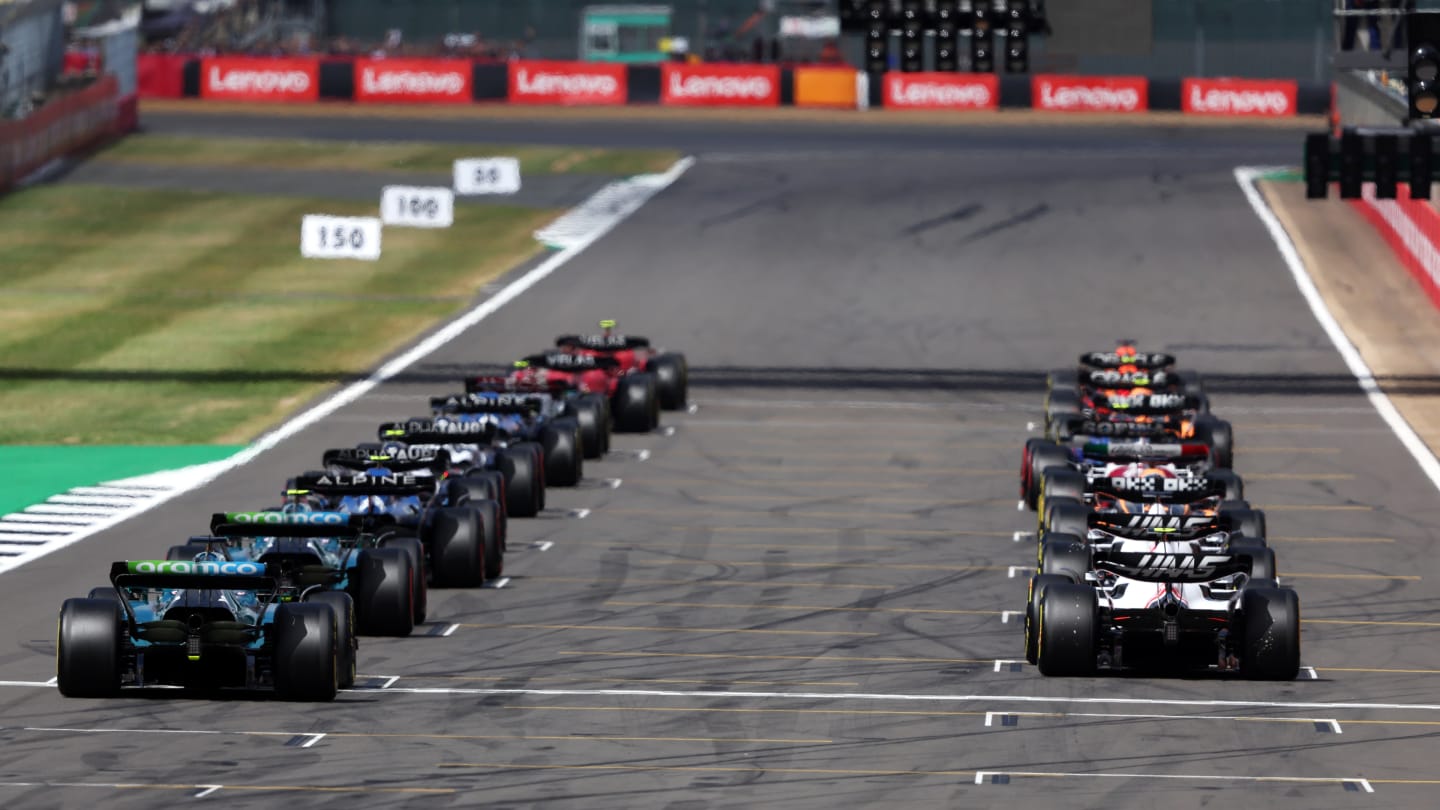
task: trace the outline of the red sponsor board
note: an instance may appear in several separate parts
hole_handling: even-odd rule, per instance
[[[471,62],[462,60],[386,59],[382,60],[360,59],[354,63],[354,98],[362,102],[400,102],[467,103],[471,101]]]
[[[1032,107],[1040,110],[1095,112],[1145,112],[1148,108],[1148,80],[1142,77],[1095,77],[1052,75],[1037,75],[1032,78]]]
[[[280,58],[211,57],[201,60],[201,98],[221,100],[284,101],[315,102],[319,96],[319,63],[317,59]]]
[[[999,108],[998,76],[990,74],[918,73],[892,73],[884,76],[884,107],[888,109],[956,109],[989,110]]]
[[[0,191],[54,159],[117,134],[118,102],[118,83],[113,75],[107,75],[85,89],[65,95],[48,103],[27,117],[19,120],[0,120]],[[133,126],[133,121],[119,120],[120,126]]]
[[[1290,80],[1207,79],[1188,78],[1182,80],[1182,110],[1186,113],[1228,116],[1262,116],[1273,117],[1292,116],[1297,113],[1297,82]]]
[[[625,104],[627,95],[627,68],[622,64],[551,61],[516,61],[509,64],[509,100],[513,103],[582,105]]]
[[[778,66],[749,66],[663,63],[662,68],[661,102],[668,105],[703,106],[778,106],[780,98],[780,71]]]

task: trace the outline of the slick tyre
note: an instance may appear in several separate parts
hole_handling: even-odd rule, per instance
[[[1084,582],[1084,577],[1091,569],[1091,557],[1089,549],[1079,543],[1055,539],[1053,535],[1040,546],[1039,574],[1065,576],[1068,581],[1079,584]]]
[[[411,570],[412,616],[412,624],[418,625],[424,622],[428,614],[428,568],[423,545],[418,538],[406,535],[390,535],[380,540],[379,547],[398,549],[407,559]]]
[[[1046,439],[1032,439],[1027,442],[1022,464],[1022,497],[1030,510],[1037,510],[1043,471],[1052,467],[1069,468],[1069,454],[1067,450],[1054,442]]]
[[[499,530],[499,525],[502,519],[500,505],[493,501],[471,502],[470,507],[478,512],[481,524],[484,567],[484,579],[495,580],[503,576],[504,568],[504,547]]]
[[[1044,516],[1040,528],[1043,533],[1063,533],[1084,537],[1088,530],[1088,519],[1091,510],[1082,502],[1076,499],[1065,497],[1047,497]]]
[[[422,537],[431,550],[433,563],[432,576],[436,587],[480,587],[485,579],[486,528],[482,523],[482,514],[473,503],[462,507],[443,508],[429,512],[424,524]]]
[[[1038,650],[1039,608],[1041,598],[1046,587],[1056,584],[1070,584],[1071,580],[1067,577],[1055,575],[1041,575],[1032,576],[1029,581],[1029,590],[1024,622],[1025,644],[1025,654],[1027,662],[1033,665],[1037,662]]]
[[[1224,490],[1222,500],[1228,501],[1245,499],[1243,479],[1231,469],[1216,469],[1208,472],[1206,477],[1213,481],[1223,482]]]
[[[573,487],[578,485],[583,475],[583,452],[581,446],[580,428],[577,420],[562,417],[543,427],[540,433],[540,443],[542,447],[546,482],[548,486]]]
[[[619,379],[611,402],[616,431],[631,433],[645,433],[653,431],[659,425],[659,405],[655,377],[647,373],[625,375]]]
[[[1250,578],[1255,579],[1275,580],[1278,576],[1276,557],[1273,550],[1267,547],[1266,542],[1263,538],[1255,538],[1243,536],[1238,536],[1233,539],[1230,545],[1232,551],[1248,554],[1251,560]]]
[[[508,528],[508,512],[506,496],[505,475],[497,470],[477,470],[466,472],[466,477],[473,478],[479,478],[488,482],[486,500],[492,500],[498,504],[500,514],[497,529],[502,550],[507,548]]]
[[[1223,502],[1217,514],[1220,524],[1233,534],[1243,535],[1253,538],[1263,538],[1267,536],[1267,529],[1264,511],[1245,508],[1227,507]]]
[[[1098,633],[1098,601],[1094,588],[1088,585],[1065,583],[1046,586],[1042,595],[1039,607],[1040,623],[1037,640],[1037,664],[1042,674],[1049,676],[1087,676],[1095,673]]]
[[[1283,588],[1256,587],[1243,589],[1240,601],[1239,622],[1241,626],[1242,647],[1239,653],[1241,675],[1248,678],[1266,680],[1293,680],[1299,672],[1301,626],[1299,597],[1294,590]]]
[[[1068,468],[1057,469],[1052,467],[1044,471],[1041,476],[1039,508],[1043,510],[1050,497],[1083,501],[1086,484],[1085,474]]]
[[[121,679],[121,657],[120,646],[121,626],[118,599],[73,598],[65,600],[60,611],[57,641],[57,685],[61,694],[67,697],[94,698],[109,697],[118,693]]]
[[[581,444],[585,460],[593,460],[601,458],[609,451],[610,418],[608,402],[604,397],[592,394],[580,397],[572,405],[570,410],[580,429]]]
[[[1233,465],[1233,431],[1230,423],[1207,414],[1197,418],[1194,424],[1194,439],[1211,447],[1213,464],[1220,469],[1230,469]]]
[[[659,406],[662,410],[671,411],[683,410],[688,402],[688,367],[683,355],[676,353],[666,353],[653,358],[646,364],[646,371],[654,375]]]
[[[1198,372],[1188,371],[1173,372],[1183,393],[1190,396],[1197,396],[1205,394],[1202,377]]]
[[[339,688],[350,688],[355,684],[357,667],[358,643],[355,618],[356,613],[352,596],[342,591],[315,591],[304,601],[308,603],[328,605],[334,612],[336,640],[336,678]]]
[[[339,687],[339,674],[337,670],[338,646],[337,620],[333,609],[329,604],[303,603],[282,603],[276,610],[273,628],[275,637],[273,668],[276,694],[282,699],[298,701],[331,701],[336,697]]]
[[[366,635],[385,636],[408,636],[414,629],[414,575],[409,558],[403,550],[398,548],[362,549],[352,572],[351,593],[354,601],[359,632]]]
[[[542,508],[543,469],[536,464],[536,455],[525,442],[502,450],[499,455],[498,466],[505,479],[505,501],[508,515],[516,517],[534,517]]]
[[[1045,416],[1047,433],[1053,426],[1053,418],[1062,414],[1074,414],[1080,412],[1080,397],[1074,389],[1052,389],[1047,395],[1045,402]]]

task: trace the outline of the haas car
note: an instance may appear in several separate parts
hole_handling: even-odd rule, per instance
[[[57,649],[57,686],[66,697],[105,697],[117,695],[123,687],[176,685],[198,690],[223,689],[271,690],[285,700],[333,701],[346,676],[339,665],[345,645],[337,603],[318,592],[302,592],[283,585],[281,573],[269,565],[251,561],[228,561],[218,554],[203,554],[191,561],[144,560],[113,563],[110,574],[111,586],[93,589],[88,598],[67,599],[60,610]]]
[[[1083,538],[1052,535],[1042,546],[1039,568],[1030,581],[1025,624],[1025,656],[1046,675],[1088,675],[1103,670],[1141,670],[1159,668],[1226,672],[1257,679],[1292,679],[1298,674],[1300,650],[1300,613],[1297,593],[1277,585],[1274,554],[1260,539],[1229,533],[1202,517],[1161,531],[1135,531],[1129,534],[1095,517]]]
[[[1204,474],[1229,481],[1233,473],[1228,474],[1215,463],[1211,446],[1197,441],[1186,441],[1077,436],[1063,442],[1040,438],[1028,439],[1024,446],[1020,473],[1021,495],[1029,509],[1040,509],[1046,483],[1050,480],[1079,481],[1112,474],[1127,465],[1136,464],[1167,468],[1177,473]],[[1226,492],[1228,497],[1241,498],[1239,483]],[[1065,493],[1075,494],[1071,485]],[[1069,476],[1071,471],[1080,477]]]
[[[1040,533],[1063,532],[1083,535],[1087,521],[1092,513],[1099,513],[1137,527],[1161,527],[1183,518],[1204,517],[1213,519],[1224,528],[1254,537],[1266,536],[1265,512],[1254,508],[1245,500],[1243,483],[1238,475],[1229,470],[1198,472],[1173,465],[1133,462],[1091,467],[1083,471],[1053,467],[1046,468],[1042,482],[1043,504],[1038,511]]]

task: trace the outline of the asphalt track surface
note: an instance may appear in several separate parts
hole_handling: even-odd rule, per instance
[[[1433,807],[1440,679],[1440,568],[1430,545],[1440,497],[1356,389],[1231,176],[1235,163],[1294,162],[1296,136],[1269,133],[1119,134],[1120,142],[1067,143],[1062,131],[1017,133],[1010,153],[995,132],[895,140],[885,163],[825,151],[853,133],[784,134],[763,150],[764,133],[738,128],[672,143],[701,155],[693,169],[609,236],[413,370],[212,485],[3,577],[6,620],[0,635],[0,805],[143,807],[191,798],[237,806],[832,807]],[[360,687],[330,705],[135,697],[103,701],[66,700],[42,683],[53,676],[54,617],[61,598],[100,584],[108,560],[159,554],[177,538],[201,530],[210,511],[270,505],[286,475],[312,466],[323,448],[369,439],[379,420],[419,413],[441,378],[513,358],[605,316],[690,355],[697,412],[665,415],[665,433],[623,438],[578,491],[553,490],[543,518],[513,521],[505,588],[432,593],[430,623],[410,639],[362,639]],[[1304,676],[1291,683],[1254,683],[1206,676],[1048,679],[1024,664],[1019,621],[1027,573],[1033,513],[1016,511],[1019,449],[1040,409],[1042,373],[1119,336],[1178,352],[1188,365],[1210,373],[1214,408],[1234,422],[1250,500],[1266,508],[1282,576],[1299,590],[1305,612]]]

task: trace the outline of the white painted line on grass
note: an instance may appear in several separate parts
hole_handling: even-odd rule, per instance
[[[412,347],[379,366],[366,379],[350,384],[261,437],[244,449],[224,460],[203,466],[203,472],[191,476],[184,482],[135,507],[114,514],[78,532],[15,556],[0,559],[0,573],[13,570],[37,558],[78,542],[181,495],[204,486],[225,472],[242,466],[370,392],[379,385],[450,342],[494,313],[569,262],[606,235],[653,197],[678,180],[694,163],[694,157],[685,157],[661,174],[637,176],[621,182],[645,192],[631,197],[623,207],[604,218],[596,218],[588,232],[572,235],[566,246],[469,311],[444,325]],[[613,195],[608,186],[596,194]]]
[[[1237,167],[1234,171],[1235,178],[1250,205],[1265,227],[1289,269],[1299,290],[1319,323],[1344,361],[1370,403],[1437,489],[1440,490],[1440,462],[1395,407],[1391,400],[1381,389],[1372,372],[1329,309],[1309,274],[1291,239],[1278,219],[1266,203],[1255,184],[1259,177],[1277,169],[1261,167]]]

